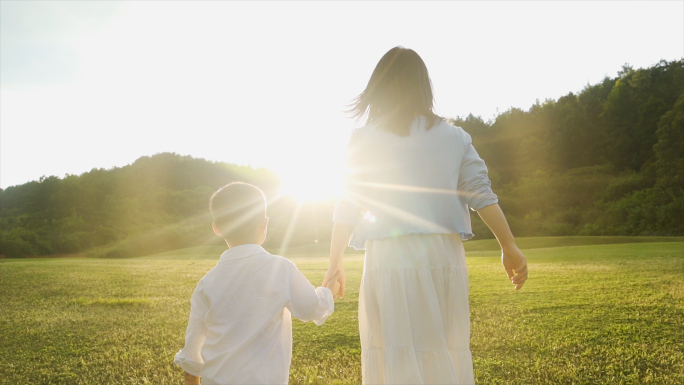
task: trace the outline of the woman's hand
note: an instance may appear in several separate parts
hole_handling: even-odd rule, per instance
[[[339,223],[334,223],[331,238],[331,243],[329,263],[329,267],[324,279],[322,285],[327,287],[330,281],[336,278],[340,286],[339,289],[339,297],[343,299],[345,291],[345,283],[346,277],[343,267],[343,257],[353,231],[355,226]]]
[[[516,245],[513,245],[502,250],[502,263],[510,280],[515,286],[515,290],[519,290],[528,278],[528,272],[526,258]]]
[[[516,291],[521,288],[528,277],[527,263],[525,257],[515,243],[515,239],[512,234],[503,212],[498,204],[492,204],[478,210],[478,213],[485,223],[496,237],[502,249],[502,262],[508,276],[511,281],[515,286]]]
[[[342,267],[335,268],[337,267],[330,266],[324,278],[323,282],[320,286],[329,287],[330,289],[330,286],[335,287],[334,281],[336,280],[339,285],[339,296],[340,298],[344,297],[345,284],[346,278],[344,270]],[[337,295],[333,290],[333,298]]]
[[[339,282],[338,283],[339,272],[338,275],[333,277],[331,280],[329,280],[325,286],[326,287],[331,291],[333,298],[334,299],[338,297],[340,288],[341,286]]]

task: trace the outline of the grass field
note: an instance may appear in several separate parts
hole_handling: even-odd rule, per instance
[[[481,384],[684,384],[684,238],[565,237],[561,238],[521,238],[518,242],[528,258],[531,278],[520,292],[513,291],[500,265],[495,243],[486,240],[467,242],[470,279],[471,342],[476,379]],[[0,260],[0,384],[182,384],[182,371],[172,364],[173,354],[182,347],[189,308],[189,297],[197,281],[215,264],[221,249],[193,248],[148,257],[120,260],[88,259],[84,258]],[[294,321],[294,345],[290,384],[360,384],[360,349],[357,326],[357,303],[363,256],[358,254],[347,258],[348,294],[336,304],[336,311],[323,326]],[[315,248],[304,248],[286,253],[315,285],[321,282],[328,263]]]

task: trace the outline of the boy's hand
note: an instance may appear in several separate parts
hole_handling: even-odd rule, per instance
[[[184,385],[201,385],[200,378],[201,377],[196,377],[186,372],[185,371],[185,376]]]

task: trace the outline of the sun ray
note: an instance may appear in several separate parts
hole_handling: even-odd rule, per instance
[[[284,255],[287,250],[296,226],[296,222],[299,216],[302,207],[302,203],[298,201],[295,209],[291,219],[289,223],[282,241],[278,253],[280,255]]]

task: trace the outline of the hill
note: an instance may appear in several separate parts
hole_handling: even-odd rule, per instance
[[[588,85],[580,92],[535,104],[527,111],[512,108],[488,123],[475,116],[451,118],[452,123],[462,127],[472,135],[475,147],[488,165],[493,188],[516,236],[684,236],[684,61],[661,62],[647,69],[623,68],[615,78],[606,78],[598,84]],[[60,178],[53,176],[0,190],[0,254],[9,257],[87,252],[91,256],[128,257],[198,246],[221,246],[221,240],[213,235],[207,206],[210,195],[223,184],[237,180],[253,183],[265,191],[269,199],[269,234],[267,246],[277,249],[329,242],[334,201],[299,203],[294,198],[278,196],[281,180],[269,170],[228,164],[169,153],[142,157],[124,168],[94,169],[87,173]],[[493,237],[485,225],[474,214],[473,227],[479,239]]]

